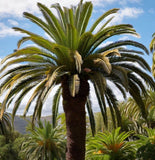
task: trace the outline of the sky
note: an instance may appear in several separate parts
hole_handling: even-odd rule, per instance
[[[124,39],[132,39],[137,41],[145,45],[149,50],[149,45],[152,38],[152,35],[155,31],[155,1],[153,0],[96,0],[92,0],[94,7],[91,19],[90,20],[90,25],[101,15],[106,11],[113,8],[118,8],[120,9],[113,20],[112,24],[119,24],[123,23],[132,25],[140,35],[140,38],[132,37],[128,35],[123,35],[117,39],[110,39],[106,41],[104,45],[111,42],[115,40]],[[19,39],[24,35],[18,32],[13,30],[12,27],[19,27],[30,31],[36,33],[40,33],[47,38],[49,37],[45,33],[40,30],[40,28],[35,25],[27,19],[23,17],[23,12],[29,12],[38,16],[42,17],[41,13],[37,7],[37,1],[42,3],[49,7],[55,3],[59,3],[63,6],[69,7],[72,5],[77,5],[79,2],[79,0],[58,0],[60,1],[54,0],[0,0],[0,60],[9,54],[13,52],[13,50],[17,48],[17,43]],[[150,52],[150,56],[145,56],[145,58],[151,67],[152,64],[152,55]],[[50,112],[46,106],[44,110],[45,115]],[[94,98],[94,108],[95,108],[96,102]],[[47,100],[47,104],[52,102]],[[18,112],[22,113],[23,109]],[[27,45],[31,45],[31,41],[30,44],[24,44]],[[34,111],[32,109],[30,112]],[[24,106],[24,101],[23,104]]]

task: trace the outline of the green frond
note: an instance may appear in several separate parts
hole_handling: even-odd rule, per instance
[[[59,3],[55,3],[57,4],[53,4],[51,7],[56,9],[58,14],[60,23],[62,28],[64,31],[65,33],[66,31],[66,29],[67,25],[66,27],[65,17],[64,13]]]
[[[16,31],[20,31],[20,32],[28,34],[30,36],[30,40],[32,41],[41,47],[43,47],[43,48],[48,50],[49,51],[53,53],[55,53],[54,49],[58,47],[60,45],[56,43],[54,43],[52,42],[47,39],[43,38],[43,37],[28,31],[17,27],[12,28]],[[64,47],[63,45],[62,47]]]
[[[117,47],[124,46],[125,44],[125,46],[129,45],[132,46],[137,47],[143,50],[148,54],[149,54],[149,53],[146,47],[142,44],[135,41],[128,40],[124,40],[122,41],[118,41],[110,44],[95,51],[95,53],[100,53],[106,51],[110,49],[119,48]]]
[[[3,59],[1,63],[3,63],[10,59],[15,57],[26,56],[39,55],[44,57],[49,58],[52,60],[57,62],[57,61],[56,57],[52,56],[51,54],[46,51],[36,47],[28,47],[18,50],[15,52],[7,56]]]
[[[115,82],[114,80],[114,83],[119,90],[123,96],[124,99],[128,98],[126,96],[126,90],[125,90],[123,85],[121,85],[123,84],[118,82],[118,81]]]
[[[113,16],[107,20],[102,26],[103,27],[100,27],[99,31],[101,31],[112,21],[115,16]]]
[[[41,27],[51,38],[55,40],[55,37],[52,33],[48,25],[43,21],[39,18],[35,16],[30,13],[25,12],[23,13],[24,17],[25,17],[32,21],[34,23]]]
[[[5,96],[3,103],[1,105],[0,116],[0,120],[2,120],[4,113],[6,109],[6,105],[8,97],[10,93],[13,86],[10,86],[10,88]]]
[[[24,87],[22,91],[15,102],[12,112],[12,124],[14,121],[14,119],[17,111],[21,103],[24,98],[33,87],[35,87],[35,85],[30,86],[25,88]]]
[[[108,16],[114,13],[117,13],[119,9],[115,8],[110,10],[109,10],[106,12],[95,21],[89,31],[92,32],[93,32],[100,22],[106,18]]]
[[[121,53],[122,59],[124,58],[124,60],[129,62],[129,61],[133,62],[137,62],[141,67],[148,71],[151,71],[149,64],[145,61],[146,60],[141,57],[137,55],[131,54]]]
[[[140,55],[144,55],[144,52],[138,50],[123,48],[125,47],[119,47],[118,49],[120,53],[123,53],[134,54],[132,53]]]
[[[80,39],[79,33],[78,33],[76,28],[72,25],[68,24],[67,27],[66,34],[67,40],[66,41],[66,45],[72,50],[77,50],[79,42],[79,37]]]
[[[49,63],[52,61],[48,61],[48,60],[43,58],[42,56],[36,55],[33,55],[29,56],[25,57],[27,56],[23,57],[21,57],[11,60],[8,62],[3,66],[2,65],[1,72],[2,72],[9,66],[13,65],[14,64],[19,64],[23,62],[39,63],[44,63],[42,64],[49,62]],[[52,62],[51,64],[53,65]]]
[[[133,97],[137,104],[139,106],[142,113],[143,118],[146,119],[147,118],[146,113],[145,106],[141,97],[141,93],[139,88],[133,81],[129,79],[129,84],[130,88],[129,86],[129,92],[132,97]]]
[[[155,51],[155,33],[152,34],[152,38],[149,48],[150,46],[150,50],[151,52]]]
[[[52,34],[56,34],[54,36],[57,43],[61,44],[65,44],[65,40],[66,40],[64,31],[63,30],[61,27],[61,26],[58,19],[57,18],[46,6],[40,3],[38,3],[38,7],[39,7],[43,15],[47,22],[50,27],[50,30]]]
[[[153,62],[152,67],[152,74],[155,78],[155,51],[153,54],[153,59],[152,57]]]
[[[13,86],[15,86],[11,88],[10,86],[11,90],[9,90],[8,94],[5,98],[5,106],[7,104],[8,100],[20,92],[25,86],[26,84],[28,86],[34,83],[35,84],[37,84],[38,81],[38,84],[40,80],[41,82],[40,77],[41,79],[39,72],[38,75],[36,75],[32,77],[28,77],[22,80],[21,80],[18,82],[15,81],[15,83],[13,80],[12,85]]]
[[[127,92],[128,90],[128,74],[127,76],[128,71],[123,68],[123,67],[115,65],[112,65],[112,70],[111,75],[114,80],[115,81],[118,77],[119,80],[126,90]]]
[[[100,53],[104,51],[109,50],[107,49],[99,52],[97,51],[102,49],[99,49],[96,51],[96,48],[103,42],[107,39],[111,37],[116,35],[127,34],[137,35],[136,31],[135,31],[131,25],[127,24],[119,24],[121,25],[111,26],[106,28],[102,31],[98,32],[94,35],[94,38],[92,42],[92,47],[93,45],[92,49],[91,49],[89,54],[93,53],[95,50],[95,54],[96,52],[98,53]],[[108,49],[112,49],[114,48],[110,48]]]
[[[47,80],[46,79],[42,81],[35,89],[33,93],[29,99],[26,106],[25,107],[23,114],[23,116],[26,116],[27,113],[31,104],[41,91],[44,91],[42,90],[46,87],[45,86]]]
[[[96,132],[96,127],[95,120],[93,112],[91,103],[90,98],[87,98],[87,102],[86,105],[89,117],[90,124],[92,133],[93,137],[94,136]]]
[[[29,40],[31,40],[31,38],[29,37],[23,37],[18,41],[17,45],[18,49],[19,49],[21,45],[25,42]]]
[[[91,40],[92,41],[94,37],[92,33],[90,32],[86,32],[84,33],[80,36],[79,47],[78,45],[78,50],[82,57],[85,58],[87,55],[92,46],[91,44]]]
[[[77,7],[76,20],[77,24],[76,22],[77,29],[80,35],[82,35],[85,31],[87,26],[92,13],[93,6],[91,2],[86,2],[83,4],[79,4],[78,9]]]
[[[104,77],[101,73],[96,72],[96,73],[91,76],[90,74],[90,79],[93,84],[95,90],[95,94],[96,94],[99,105],[101,112],[101,113],[103,117],[103,121],[106,127],[107,125],[107,117],[108,119],[107,114],[107,112],[105,100],[104,95],[107,83],[106,85],[106,81]]]
[[[144,81],[145,83],[153,89],[155,89],[155,85],[154,81],[151,76],[141,69],[140,68],[133,65],[132,64],[122,63],[121,66],[125,68],[130,69],[130,71],[132,71],[139,75]]]
[[[37,96],[38,97],[34,97],[38,100],[36,100],[36,104],[34,108],[34,111],[32,117],[32,125],[34,125],[36,120],[38,120],[36,119],[40,120],[43,106],[44,101],[45,103],[46,98],[43,98],[43,94],[45,97],[45,94],[47,94],[49,90],[49,88],[47,92],[47,89],[44,88],[41,90],[40,91]]]
[[[60,87],[59,87],[55,94],[53,98],[52,112],[52,120],[53,128],[57,127],[56,126],[56,121],[58,113],[58,105],[59,107],[60,97],[62,92],[62,88]]]
[[[129,79],[131,79],[138,87],[139,85],[139,87],[144,95],[145,96],[147,96],[147,91],[145,85],[141,80],[142,79],[138,78],[139,77],[131,73],[128,74]]]
[[[117,120],[117,125],[120,126],[121,126],[122,121],[121,118],[120,112],[118,108],[118,101],[112,89],[112,87],[111,89],[108,85],[106,89],[106,94],[105,95],[110,109],[114,125],[114,127],[115,129],[116,121],[113,116],[114,116],[114,114],[113,110],[115,111],[115,115],[117,116],[115,116]]]

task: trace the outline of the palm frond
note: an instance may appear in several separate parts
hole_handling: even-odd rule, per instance
[[[119,9],[115,8],[110,10],[109,10],[106,12],[95,21],[89,31],[92,32],[95,30],[99,23],[103,20],[108,16],[114,13],[117,13]],[[101,28],[103,28],[102,26]],[[105,24],[104,25],[105,27]]]
[[[118,41],[110,44],[106,46],[96,50],[95,53],[100,53],[110,49],[118,48],[118,47],[126,45],[124,46],[127,46],[128,45],[140,48],[146,52],[148,55],[149,53],[146,47],[142,44],[138,42],[129,40],[124,40],[122,41]]]
[[[53,98],[52,114],[52,120],[53,128],[57,127],[56,126],[56,120],[58,113],[58,108],[60,100],[61,93],[62,91],[61,87],[59,87]]]
[[[90,125],[91,127],[92,135],[94,136],[96,132],[96,127],[95,120],[93,112],[91,103],[90,98],[87,98],[87,102],[86,105],[89,116]]]

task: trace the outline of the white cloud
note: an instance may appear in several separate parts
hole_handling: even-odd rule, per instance
[[[22,17],[22,13],[26,11],[34,13],[39,13],[39,10],[36,4],[38,3],[36,2],[40,2],[47,5],[47,6],[51,6],[51,4],[54,4],[59,2],[62,6],[67,6],[67,7],[71,5],[76,5],[81,1],[79,0],[61,0],[57,1],[57,0],[38,0],[19,0],[1,0],[0,3],[0,17],[6,17],[11,16],[18,17]],[[119,0],[121,1],[113,0],[92,0],[92,3],[96,6],[102,6],[110,4],[119,3],[119,4],[134,3],[138,3],[142,0]],[[87,0],[83,0],[85,1]]]
[[[101,47],[104,47],[114,42],[112,41],[107,41],[99,45],[99,49]]]
[[[20,33],[15,31],[14,30],[3,23],[0,23],[0,37],[5,37],[6,35],[9,36],[17,36],[24,35]]]
[[[142,1],[140,0],[120,0],[119,3],[121,5],[127,5],[129,3],[140,3]],[[117,1],[118,0],[116,0],[116,1]]]
[[[123,6],[126,5],[130,3],[137,3],[137,4],[141,2],[141,0],[118,0],[120,1],[116,0],[92,0],[92,2],[93,2],[95,6],[105,6],[113,4],[117,3],[115,4],[119,4]]]
[[[14,26],[18,26],[20,24],[16,21],[11,19],[8,19],[8,23]]]
[[[118,24],[123,23],[124,19],[133,18],[138,18],[141,14],[145,13],[144,12],[142,8],[129,7],[125,7],[127,8],[123,8],[119,10],[116,14],[109,15],[109,16],[105,18],[105,21],[103,21],[100,23],[99,23],[94,32],[96,33],[103,25],[107,19],[108,21],[110,17],[115,16],[113,19],[107,26],[115,25]]]
[[[131,39],[127,36],[124,36],[118,39],[119,40],[127,40]]]
[[[51,0],[45,0],[47,1],[41,0],[18,0],[1,0],[0,3],[0,18],[9,17],[8,21],[9,25],[18,26],[18,22],[12,19],[13,17],[17,17],[19,18],[22,17],[23,13],[23,12],[27,11],[35,14],[41,13],[40,12],[36,4],[38,3],[36,2],[40,2],[47,5],[48,6],[52,6],[50,5],[58,2],[57,0],[53,0],[51,3]],[[120,23],[123,21],[124,17],[129,18],[135,18],[139,16],[139,15],[143,13],[143,10],[138,8],[125,8],[121,10],[113,21],[113,23]],[[10,27],[3,23],[0,23],[0,37],[11,36],[15,36],[20,35],[20,33],[13,30]],[[95,6],[102,6],[105,4],[117,3],[117,0],[92,0]],[[66,1],[67,0],[60,0],[59,2],[62,6],[66,6],[68,7],[71,5],[76,5],[78,4],[80,0],[73,0],[75,1],[70,0]],[[140,1],[140,0],[122,0],[118,2],[123,2],[123,1],[132,3],[134,2],[136,3]],[[87,0],[83,0],[85,1]],[[40,16],[39,14],[38,16]],[[20,19],[16,19],[18,20]]]
[[[34,1],[30,0],[10,0],[12,1],[8,0],[1,0],[0,3],[0,17],[14,16],[15,17],[22,17],[22,13],[26,11],[34,13],[38,13],[39,11],[39,10],[36,4],[38,3],[36,2],[40,2],[47,5],[47,6],[51,6],[51,4],[57,3],[59,2],[56,0],[52,0],[54,1],[48,0],[32,0]],[[60,0],[59,3],[63,5],[64,6],[68,6],[72,4],[73,5],[74,3],[74,5],[78,4],[79,0],[73,0],[75,1],[70,0],[66,1],[67,0]]]
[[[116,15],[114,19],[112,20],[112,24],[117,24],[115,23],[119,24],[117,23],[122,23],[122,21],[126,18],[136,18],[145,12],[142,10],[144,9],[132,7],[130,8],[131,7],[127,7],[123,9],[120,9],[120,10]]]

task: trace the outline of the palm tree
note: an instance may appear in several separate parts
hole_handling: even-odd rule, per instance
[[[117,106],[117,101],[113,87],[110,82],[110,80],[122,94],[125,97],[127,91],[134,97],[141,108],[143,115],[145,116],[144,104],[141,99],[141,92],[145,92],[145,87],[141,80],[153,87],[154,87],[154,83],[152,79],[145,71],[150,71],[150,67],[140,55],[144,52],[148,53],[147,49],[140,43],[130,40],[117,41],[102,47],[101,44],[106,40],[116,35],[129,34],[136,36],[138,35],[131,24],[121,24],[110,26],[112,19],[111,15],[116,13],[119,10],[115,8],[106,12],[94,22],[92,26],[87,29],[88,24],[93,8],[92,2],[84,2],[81,0],[78,6],[72,6],[71,8],[61,7],[58,3],[51,6],[57,10],[58,14],[55,16],[51,10],[44,5],[40,3],[37,4],[45,19],[43,20],[30,13],[24,12],[24,16],[40,27],[50,36],[52,40],[46,39],[41,36],[21,28],[14,27],[15,30],[27,34],[18,43],[18,47],[17,51],[9,55],[2,60],[1,78],[4,80],[0,87],[2,92],[7,90],[8,92],[4,100],[1,115],[11,103],[14,98],[16,100],[12,114],[15,115],[23,98],[28,95],[29,91],[32,90],[33,94],[31,95],[25,108],[24,115],[25,116],[34,100],[36,102],[33,114],[33,121],[37,118],[41,117],[42,108],[45,100],[54,86],[60,84],[60,86],[54,98],[53,109],[53,125],[55,125],[55,118],[57,114],[60,95],[62,95],[63,101],[63,107],[66,119],[67,137],[67,146],[66,159],[70,159],[74,160],[78,159],[83,160],[85,156],[86,119],[85,106],[87,107],[91,124],[92,131],[93,135],[95,131],[95,124],[89,94],[89,82],[93,83],[105,125],[107,122],[106,102],[108,103],[112,116],[117,115],[117,122],[114,118],[112,123],[120,125],[121,118]],[[20,49],[21,44],[29,40],[38,45],[26,47]],[[137,47],[139,50],[123,48],[123,46],[130,46]],[[19,64],[15,67],[7,70],[7,67],[14,64]],[[102,21],[102,26],[97,30],[100,23]],[[134,65],[135,61],[138,65]]]
[[[146,127],[148,124],[148,127],[154,128],[155,122],[155,93],[154,91],[150,89],[151,90],[147,90],[147,95],[142,95],[142,99],[145,107],[146,118],[145,116],[144,118],[141,112],[140,107],[139,107],[134,99],[130,97],[126,102],[123,102],[119,104],[120,111],[122,116],[127,117],[125,118],[131,122],[128,123],[132,122],[136,125],[138,130],[138,128],[143,130],[143,127]],[[129,125],[128,126],[129,128]]]
[[[38,127],[36,126],[32,129],[29,125],[28,130],[31,134],[30,134],[28,139],[25,140],[25,142],[23,142],[21,152],[26,153],[27,159],[42,160],[61,160],[65,159],[65,136],[61,133],[61,129],[57,127],[58,128],[53,128],[53,127],[50,123],[45,121],[44,124],[40,121],[38,124]]]
[[[132,134],[132,131],[126,132],[121,132],[120,134],[120,129],[122,128],[118,128],[112,131],[113,132],[106,131],[102,133],[102,132],[97,133],[95,137],[89,137],[87,143],[87,152],[86,157],[89,159],[94,160],[101,159],[108,155],[109,155],[109,160],[124,160],[131,159],[129,160],[135,159],[136,148],[133,142],[129,142],[125,140]]]

